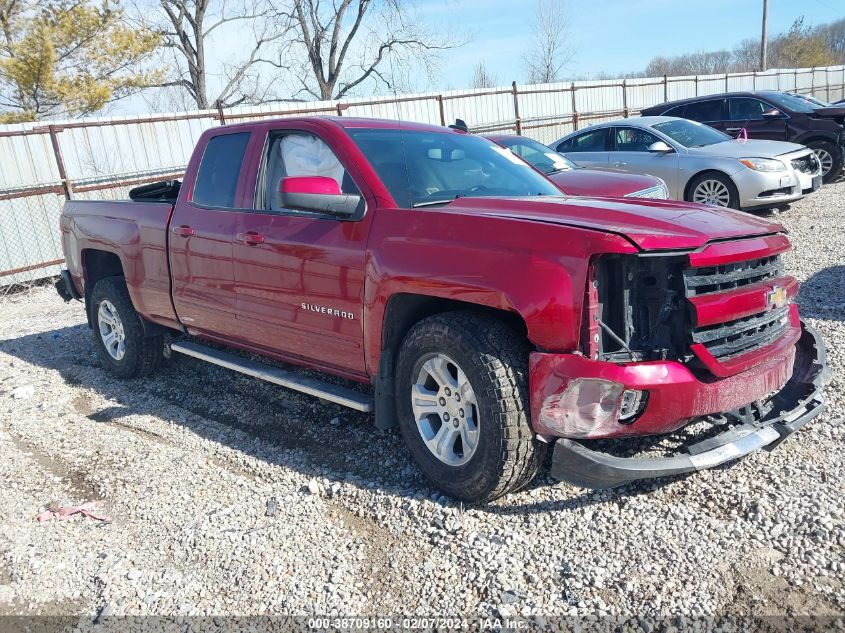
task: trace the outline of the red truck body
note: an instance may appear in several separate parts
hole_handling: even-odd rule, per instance
[[[531,348],[529,384],[532,428],[544,440],[658,434],[673,431],[695,417],[732,411],[782,390],[795,372],[797,343],[805,333],[793,303],[798,283],[775,264],[790,245],[782,226],[738,212],[676,202],[634,199],[545,197],[462,197],[437,208],[406,208],[398,202],[350,133],[358,129],[417,131],[455,136],[461,132],[417,124],[350,118],[293,118],[222,127],[205,131],[193,155],[175,203],[68,201],[60,223],[73,294],[89,299],[93,284],[107,274],[123,275],[132,303],[144,322],[364,383],[376,383],[389,372],[403,336],[416,320],[442,310],[475,309],[500,317],[526,338]],[[367,210],[355,220],[320,215],[260,211],[256,200],[268,138],[280,130],[314,134],[332,150],[359,188]],[[611,268],[638,266],[636,276],[661,288],[666,275],[680,285],[664,291],[685,315],[684,345],[661,344],[663,359],[634,348],[634,335],[604,335],[598,311],[608,310]],[[563,395],[575,379],[602,378],[647,393],[647,402],[634,422],[579,430],[568,422]],[[194,201],[194,184],[206,144],[218,135],[249,134],[231,209],[212,208]],[[775,312],[784,311],[766,337],[737,327],[734,334],[753,338],[755,343],[737,353],[712,354],[713,345],[731,343],[729,331],[714,344],[707,334]],[[684,283],[700,274],[742,281],[682,296]],[[767,265],[773,273],[755,278],[741,271]],[[620,336],[626,340],[615,353],[605,351]],[[647,296],[650,290],[636,286],[631,293]]]

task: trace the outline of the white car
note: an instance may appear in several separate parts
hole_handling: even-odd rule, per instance
[[[736,139],[703,124],[675,117],[654,116],[625,119],[599,124],[573,132],[549,146],[580,166],[611,168],[659,177],[665,181],[671,198],[750,211],[768,208],[782,208],[819,188],[822,182],[822,168],[814,152],[802,145],[778,141]]]

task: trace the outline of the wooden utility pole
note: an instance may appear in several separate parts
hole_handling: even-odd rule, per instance
[[[763,0],[762,32],[761,38],[760,61],[760,71],[765,71],[767,68],[767,32],[768,10],[768,0]]]

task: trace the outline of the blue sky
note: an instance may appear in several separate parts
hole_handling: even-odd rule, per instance
[[[580,75],[642,70],[654,56],[730,48],[745,38],[760,38],[763,0],[567,0],[571,37],[576,53],[567,74]],[[474,35],[473,41],[460,49],[452,59],[459,58],[461,63],[448,62],[441,65],[441,87],[456,88],[465,86],[471,78],[473,66],[481,60],[503,85],[524,78],[522,55],[530,44],[532,0],[418,0],[418,7],[431,17],[448,11],[450,24],[462,25]],[[814,25],[845,17],[845,0],[769,0],[769,34],[786,31],[797,17],[805,15],[805,24]]]

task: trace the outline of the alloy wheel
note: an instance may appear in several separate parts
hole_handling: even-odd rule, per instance
[[[719,180],[711,179],[707,179],[698,184],[693,193],[693,202],[724,207],[728,207],[730,203],[730,192],[727,186]]]
[[[100,304],[97,318],[99,333],[102,341],[106,350],[113,359],[119,361],[124,357],[125,351],[125,334],[122,322],[116,309],[112,303],[107,300],[103,300]]]
[[[450,466],[461,466],[471,459],[478,445],[479,435],[478,405],[475,393],[464,371],[451,359],[443,354],[435,354],[426,359],[418,371],[416,381],[412,388],[412,409],[419,433],[430,452],[442,462]]]
[[[832,168],[833,164],[833,158],[831,154],[826,150],[822,148],[817,148],[813,150],[818,158],[821,165],[822,175],[825,176],[829,173]]]

